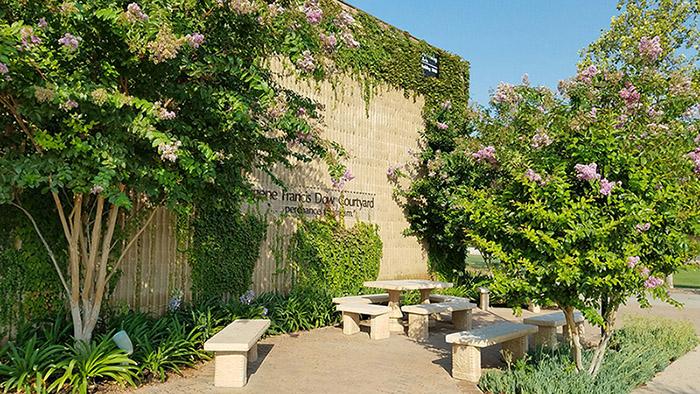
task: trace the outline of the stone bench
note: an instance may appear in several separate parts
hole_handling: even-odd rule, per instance
[[[376,305],[365,303],[342,303],[336,306],[336,310],[342,312],[343,328],[344,335],[352,335],[360,332],[360,315],[366,315],[370,317],[370,338],[376,340],[389,338],[389,312],[392,310],[388,306]]]
[[[270,320],[262,319],[255,319],[251,320],[237,320],[227,326],[204,343],[204,350],[215,352],[215,369],[214,384],[218,387],[244,387],[247,382],[247,361],[257,361],[257,342],[263,336],[270,324]]]
[[[503,343],[502,348],[504,353],[508,353],[515,359],[522,358],[527,352],[528,335],[538,332],[536,326],[518,323],[506,322],[475,329],[446,335],[446,342],[452,344],[452,378],[478,382],[481,376],[481,348]]]
[[[538,331],[534,338],[534,346],[540,346],[554,348],[557,346],[557,331],[558,327],[566,326],[566,319],[563,312],[556,312],[549,314],[529,317],[524,319],[522,323],[533,325],[538,327]],[[583,326],[584,318],[580,312],[574,312],[574,319],[576,323],[578,332],[583,336],[584,330]],[[568,330],[564,327],[563,332],[565,338],[568,338]]]
[[[455,296],[440,294],[430,294],[429,299],[431,303],[436,303],[455,302],[453,301],[462,302],[467,302],[471,301],[467,298]]]
[[[471,319],[472,321],[471,311],[477,305],[466,302],[454,301],[450,302],[402,306],[401,310],[408,314],[409,327],[408,328],[408,336],[418,341],[426,341],[429,336],[429,315],[447,312],[452,313],[452,322],[455,328],[459,330],[467,330],[471,329]]]
[[[389,301],[389,297],[388,293],[381,293],[379,294],[373,294],[353,296],[337,297],[333,298],[332,301],[335,304],[352,303],[375,304],[386,303]]]

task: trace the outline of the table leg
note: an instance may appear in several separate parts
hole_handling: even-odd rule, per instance
[[[401,292],[397,290],[387,290],[389,295],[389,300],[388,305],[391,309],[389,316],[389,327],[390,331],[395,332],[403,332],[404,328],[402,323],[403,317],[400,307],[400,296]]]
[[[431,302],[430,301],[429,297],[432,291],[432,289],[420,289],[421,303],[422,304],[428,304]]]

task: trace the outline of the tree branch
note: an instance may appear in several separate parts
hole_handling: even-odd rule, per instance
[[[119,265],[125,257],[127,253],[133,244],[143,232],[150,223],[157,212],[157,208],[154,208],[146,221],[136,234],[133,236],[121,253],[120,256],[114,265],[111,273],[107,276],[107,282],[114,274],[116,272]]]
[[[44,245],[54,266],[65,291],[67,296],[70,296],[70,290],[58,264],[54,254],[52,250],[46,241],[41,232],[36,222],[30,213],[25,209],[21,206],[13,202],[10,203],[10,204],[21,210],[28,218],[32,224],[43,245]]]

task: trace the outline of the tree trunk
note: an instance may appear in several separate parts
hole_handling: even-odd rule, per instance
[[[576,368],[579,372],[583,370],[582,349],[579,332],[574,317],[574,308],[570,306],[562,307],[567,323],[565,327],[569,335],[572,357]]]
[[[610,301],[606,302],[607,310],[602,311],[605,322],[602,331],[602,335],[594,354],[588,373],[595,377],[596,377],[599,371],[610,340],[614,332],[614,327],[616,319],[617,307],[610,307]]]

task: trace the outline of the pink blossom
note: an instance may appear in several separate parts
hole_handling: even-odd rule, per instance
[[[513,104],[517,102],[520,98],[513,85],[507,83],[501,82],[497,87],[492,99],[495,104]]]
[[[700,144],[700,134],[699,134],[695,137],[694,141],[696,144]]]
[[[398,175],[398,171],[400,170],[401,166],[402,165],[396,164],[394,165],[392,165],[387,168],[387,177],[389,177],[391,179],[395,179]]]
[[[343,179],[346,181],[350,181],[356,178],[354,177],[349,169],[346,169],[343,175]]]
[[[312,54],[309,50],[302,51],[302,56],[298,59],[296,63],[297,67],[304,71],[309,73],[313,72],[316,68],[315,61]]]
[[[542,177],[532,169],[528,169],[525,173],[525,177],[531,181],[533,182],[540,183],[542,182]]]
[[[199,48],[204,42],[204,35],[201,34],[197,32],[191,34],[187,34],[185,37],[189,46],[195,49]]]
[[[341,190],[344,188],[345,184],[346,183],[356,178],[352,175],[352,174],[349,169],[346,169],[343,175],[338,179],[331,179],[332,185],[335,189]]]
[[[660,38],[658,35],[650,39],[647,37],[642,37],[639,43],[638,47],[639,53],[645,58],[650,61],[656,61],[662,52],[663,50],[661,46]]]
[[[611,192],[614,187],[619,185],[619,182],[611,182],[604,178],[600,180],[600,193],[604,195],[608,196],[612,193]]]
[[[589,113],[589,115],[592,117],[590,118],[596,119],[597,117],[597,109],[596,107],[592,107]]]
[[[182,145],[180,140],[170,143],[162,143],[158,145],[158,151],[160,155],[161,160],[174,162],[177,160],[178,156],[179,147]]]
[[[648,289],[652,289],[660,286],[664,284],[664,280],[653,276],[649,276],[645,281],[644,283],[644,287]]]
[[[127,7],[126,15],[127,19],[131,22],[144,21],[149,19],[148,15],[143,12],[139,4],[135,3],[130,3]]]
[[[29,26],[25,26],[20,29],[21,43],[21,49],[27,49],[33,45],[40,44],[42,40],[38,36],[34,35],[33,29]]]
[[[598,70],[596,66],[595,65],[591,65],[586,68],[580,71],[579,76],[578,74],[578,79],[582,81],[582,82],[589,83],[591,82],[593,77],[598,74]]]
[[[694,151],[687,154],[688,157],[694,162],[695,168],[696,169],[694,169],[696,173],[700,174],[700,147],[699,147],[694,150]]]
[[[360,47],[360,43],[356,40],[355,39],[351,31],[347,30],[341,33],[341,38],[346,45],[350,48],[356,48]]]
[[[48,24],[45,18],[43,17],[38,20],[37,25],[40,29],[45,29],[48,25]]]
[[[96,195],[101,193],[105,189],[100,185],[94,185],[91,190],[91,194],[92,194]]]
[[[635,229],[640,233],[641,233],[645,232],[649,230],[651,225],[647,222],[648,223],[640,224],[642,223],[635,225]]]
[[[318,1],[309,1],[304,5],[303,10],[307,18],[307,21],[312,24],[318,24],[321,20],[323,15],[323,11],[318,5]]]
[[[627,260],[627,266],[631,268],[633,268],[640,262],[640,258],[637,256],[629,256]]]
[[[449,128],[448,124],[443,122],[438,121],[436,124],[437,128],[441,130],[445,130]]]
[[[591,163],[587,165],[583,164],[575,164],[575,170],[577,174],[578,179],[585,180],[590,180],[599,179],[600,175],[597,172],[597,163]]]
[[[626,105],[628,109],[634,108],[639,102],[641,97],[635,86],[628,82],[625,88],[621,89],[619,93],[620,97],[624,100]]]
[[[643,267],[640,273],[642,276],[646,278],[649,277],[650,273],[650,271],[647,267]]]
[[[477,162],[481,162],[484,161],[492,164],[496,164],[497,160],[495,156],[496,152],[494,146],[488,146],[481,149],[474,153],[472,153],[472,157],[476,159]]]
[[[452,104],[450,100],[447,100],[441,104],[441,108],[444,110],[450,110],[452,108]]]
[[[71,99],[69,99],[60,105],[60,108],[64,110],[65,111],[69,111],[73,109],[78,108],[79,104],[75,101]]]
[[[532,138],[531,146],[536,149],[548,146],[553,143],[552,139],[543,129],[538,129]]]
[[[335,24],[339,27],[344,28],[346,28],[354,24],[355,20],[352,14],[346,11],[342,11],[339,15],[335,20]]]
[[[75,50],[78,48],[81,38],[73,35],[70,33],[65,33],[63,37],[57,41],[65,47],[71,50]]]
[[[337,40],[335,34],[331,33],[327,35],[323,33],[320,33],[320,40],[324,48],[329,51],[335,49],[335,48],[337,44]]]
[[[9,73],[9,69],[5,63],[0,62],[0,74],[5,74]]]
[[[306,109],[302,107],[299,107],[297,111],[297,116],[301,117],[306,115],[307,113]]]

